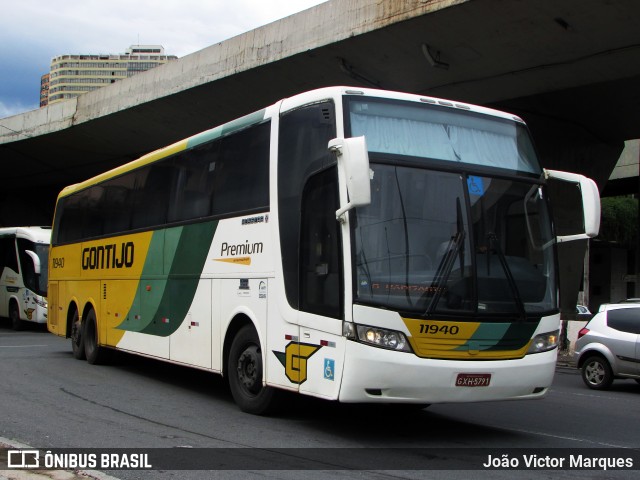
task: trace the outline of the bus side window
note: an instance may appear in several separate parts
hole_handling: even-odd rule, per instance
[[[82,238],[83,215],[81,192],[60,199],[56,209],[55,225],[56,223],[56,237],[52,239],[56,244],[73,241]]]
[[[336,137],[335,114],[333,103],[327,102],[307,106],[285,113],[281,116],[280,123],[278,154],[278,196],[280,243],[286,296],[289,304],[293,308],[299,310],[302,304],[300,297],[300,283],[299,278],[301,271],[300,265],[299,242],[301,238],[301,226],[302,190],[305,183],[313,174],[335,163],[335,156],[328,151],[328,141]]]
[[[335,212],[339,207],[336,167],[333,167],[313,176],[307,183],[303,192],[301,219],[302,217],[300,249],[301,310],[334,318],[342,318],[342,293],[343,289],[339,225],[335,218]]]
[[[15,237],[11,236],[7,236],[9,237],[0,238],[0,277],[6,267],[12,270],[17,273],[18,271],[18,263],[16,255],[15,246]]]
[[[133,207],[132,228],[145,228],[162,225],[167,222],[167,215],[169,203],[169,195],[172,191],[176,176],[177,170],[174,165],[161,162],[137,172],[137,181]]]
[[[104,183],[104,188],[105,192],[101,208],[103,220],[103,234],[108,235],[129,230],[130,226],[130,204],[134,186],[135,178],[135,172],[131,172]]]
[[[27,255],[26,250],[35,250],[33,243],[27,240],[19,238],[17,241],[18,247],[20,264],[21,268],[24,285],[27,288],[35,292],[38,290],[36,283],[36,276],[34,268],[33,260]]]
[[[221,161],[216,163],[216,182],[218,187],[214,193],[214,203],[219,209],[222,205],[224,214],[254,210],[260,208],[267,208],[269,204],[269,191],[268,187],[269,171],[269,158],[270,124],[265,122],[234,133],[222,139],[222,148]]]

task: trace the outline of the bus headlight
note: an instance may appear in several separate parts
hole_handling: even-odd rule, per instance
[[[559,330],[556,331],[539,334],[535,336],[528,350],[527,354],[539,353],[551,350],[558,346],[559,336]]]
[[[40,300],[36,297],[34,297],[34,300],[37,305],[43,308],[47,308],[47,304],[46,300]]]
[[[360,341],[360,342],[382,348],[398,351],[407,352],[412,351],[406,337],[402,332],[375,327],[363,325],[346,324],[347,328],[346,336],[351,339]]]

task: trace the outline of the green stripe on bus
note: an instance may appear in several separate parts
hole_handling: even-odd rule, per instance
[[[526,345],[530,340],[536,328],[538,323],[482,323],[470,338],[462,345],[454,350],[466,351],[471,343],[480,346],[481,351],[505,351],[518,350]]]
[[[175,332],[183,322],[192,303],[200,278],[218,224],[217,220],[159,231],[154,234],[144,266],[138,291],[133,306],[139,305],[141,320],[133,329],[130,322],[123,322],[117,328],[129,331],[135,331],[152,335],[166,337]],[[163,269],[165,274],[158,277]]]
[[[263,121],[265,117],[265,110],[263,109],[230,122],[218,127],[203,132],[192,137],[187,140],[187,150],[207,142],[212,141],[222,136]]]

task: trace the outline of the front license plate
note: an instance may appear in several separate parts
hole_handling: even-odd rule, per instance
[[[459,387],[485,387],[490,386],[491,374],[481,374],[459,373],[456,378],[456,382],[455,385]]]

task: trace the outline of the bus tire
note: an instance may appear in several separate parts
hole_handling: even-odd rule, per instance
[[[20,315],[18,306],[15,300],[10,301],[9,314],[13,330],[18,331],[22,330],[23,326],[22,320],[20,319]]]
[[[78,311],[76,309],[72,318],[71,333],[70,335],[71,339],[73,356],[77,359],[82,360],[86,359],[85,351],[84,340],[82,333],[83,327],[79,317]]]
[[[228,362],[228,377],[231,393],[236,403],[243,412],[259,415],[265,414],[273,409],[274,404],[275,390],[271,387],[263,386],[263,374],[262,351],[257,333],[251,324],[240,329],[233,340],[230,348]]]
[[[100,346],[98,342],[98,331],[95,311],[90,308],[83,323],[84,350],[86,355],[86,359],[89,364],[97,365],[103,363],[106,355],[105,348]]]

